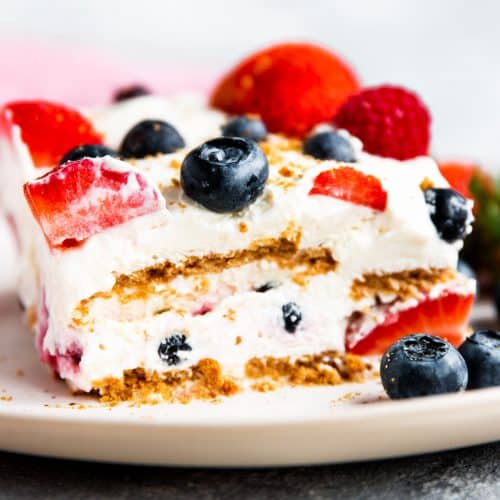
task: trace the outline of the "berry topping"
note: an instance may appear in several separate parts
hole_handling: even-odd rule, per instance
[[[365,174],[351,167],[341,167],[322,172],[315,178],[313,186],[308,195],[321,195],[328,196],[352,203],[365,206],[380,211],[384,211],[387,204],[387,193],[383,188],[379,179],[371,175]]]
[[[451,243],[463,238],[466,234],[467,226],[467,222],[470,216],[466,199],[460,193],[448,188],[430,188],[423,191],[425,200],[429,209],[430,217],[440,237],[445,241]]]
[[[138,97],[149,95],[152,93],[150,89],[143,85],[139,84],[133,84],[118,89],[113,96],[113,102],[118,102]]]
[[[179,364],[183,360],[178,356],[179,351],[191,351],[192,347],[186,342],[186,336],[183,334],[175,334],[165,338],[160,344],[158,348],[158,354],[161,360],[166,362],[170,366]]]
[[[481,174],[481,170],[477,165],[465,163],[453,162],[447,163],[439,163],[439,169],[440,171],[452,188],[466,198],[473,198],[473,197],[470,191],[470,183],[475,174]]]
[[[284,323],[284,327],[287,332],[291,333],[295,333],[302,318],[302,314],[297,304],[291,302],[282,306],[282,314]]]
[[[459,351],[465,360],[469,371],[469,379],[468,388],[473,389],[491,387],[500,385],[500,333],[489,330],[481,330],[474,333],[460,346]]]
[[[44,167],[56,165],[65,153],[77,146],[83,144],[100,144],[102,140],[101,135],[94,130],[92,124],[77,111],[61,105],[44,101],[19,101],[8,104],[0,110],[0,120],[8,127],[16,124],[20,129],[22,139],[30,151],[35,166]]]
[[[373,355],[380,355],[394,342],[406,335],[420,331],[425,331],[431,334],[445,339],[456,346],[460,345],[466,334],[469,316],[474,299],[473,295],[460,295],[452,293],[447,293],[437,298],[429,298],[425,299],[415,306],[400,311],[388,312],[383,321],[365,335],[360,338],[355,330],[351,333],[348,327],[346,346],[347,350],[356,354],[364,356]]]
[[[256,292],[260,293],[264,293],[272,289],[279,287],[281,283],[277,281],[269,281],[260,286],[255,289]]]
[[[356,160],[354,150],[350,142],[339,134],[333,131],[327,131],[312,135],[305,140],[303,148],[304,153],[312,156],[318,159],[325,160],[335,160],[341,162],[355,162]]]
[[[224,125],[222,127],[222,135],[229,137],[241,137],[253,140],[259,142],[265,139],[268,134],[267,128],[261,120],[256,118],[251,118],[247,116],[241,116],[233,119]]]
[[[106,146],[98,144],[83,144],[85,145],[80,145],[72,149],[65,154],[59,162],[59,165],[62,165],[70,161],[75,161],[87,157],[91,158],[95,158],[107,156],[118,157],[118,153]]]
[[[399,399],[455,392],[465,389],[467,385],[468,376],[466,363],[458,351],[445,340],[426,334],[413,334],[400,339],[387,350],[382,358],[380,366],[380,374],[384,388],[391,399]]]
[[[347,130],[363,142],[364,150],[372,154],[404,160],[427,154],[430,140],[430,115],[426,107],[417,95],[403,88],[394,86],[381,86],[366,89],[347,99],[338,112],[334,120],[336,125]]]
[[[163,205],[163,200],[156,189],[139,173],[131,169],[124,163],[115,159],[107,158],[91,159],[84,159],[68,163],[25,185],[24,192],[29,205],[51,247],[68,247],[76,245],[95,234],[139,216],[161,209]]]
[[[186,195],[212,211],[221,213],[238,211],[253,203],[263,191],[269,172],[267,159],[261,150],[255,142],[247,139],[235,137],[221,137],[209,141],[191,151],[184,159],[181,170],[181,183]]]
[[[232,114],[256,113],[260,115],[270,131],[283,133],[294,136],[303,136],[316,124],[331,120],[339,107],[347,97],[358,90],[359,86],[357,79],[347,64],[329,50],[311,44],[290,43],[277,45],[253,54],[238,65],[226,75],[214,90],[211,99],[212,105]]]
[[[135,125],[126,135],[120,147],[120,154],[125,158],[143,158],[151,155],[172,153],[186,146],[184,140],[176,129],[171,125],[166,122],[159,120],[144,120]]]

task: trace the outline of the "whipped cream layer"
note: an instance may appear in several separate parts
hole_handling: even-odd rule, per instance
[[[182,190],[174,181],[179,179],[179,165],[187,150],[175,154],[134,161],[134,166],[160,188],[166,199],[166,209],[136,219],[93,236],[82,247],[61,251],[50,251],[43,242],[39,244],[42,256],[41,266],[48,299],[55,317],[67,325],[77,304],[97,292],[111,290],[118,275],[126,274],[167,261],[180,265],[188,257],[215,254],[224,255],[250,247],[254,242],[278,238],[289,231],[300,234],[299,248],[306,249],[321,247],[329,250],[338,263],[337,272],[347,284],[366,273],[374,272],[385,273],[422,268],[455,268],[460,243],[449,244],[440,239],[430,218],[419,184],[426,178],[437,186],[447,186],[434,162],[426,157],[404,163],[365,155],[356,168],[379,178],[388,194],[388,204],[385,212],[381,212],[326,196],[308,194],[318,173],[339,166],[335,161],[319,162],[295,152],[285,153],[277,164],[270,162],[270,179],[262,196],[244,211],[234,214],[220,214],[209,211],[183,195]],[[301,178],[296,179],[290,187],[280,185],[279,169],[290,164],[301,164]],[[52,302],[50,289],[58,295],[62,288],[65,294]],[[122,167],[120,161],[108,157],[107,162]]]

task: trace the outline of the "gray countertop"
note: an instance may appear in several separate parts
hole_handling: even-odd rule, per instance
[[[315,498],[363,499],[376,498],[390,499],[415,498],[478,499],[500,499],[500,442],[477,447],[421,456],[382,461],[315,467],[303,467],[284,469],[238,470],[209,470],[129,466],[66,461],[0,453],[0,498],[60,498],[139,499],[159,498],[248,499]]]

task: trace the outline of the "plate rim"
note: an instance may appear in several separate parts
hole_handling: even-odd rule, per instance
[[[167,427],[188,428],[209,427],[213,428],[224,427],[240,428],[245,427],[262,427],[305,424],[316,424],[320,425],[348,420],[359,420],[392,417],[396,414],[402,417],[428,413],[433,410],[466,410],[473,406],[476,412],[479,406],[485,408],[494,407],[500,403],[500,387],[494,387],[462,392],[458,394],[448,394],[407,399],[394,401],[386,400],[380,402],[333,408],[331,415],[320,415],[316,417],[294,415],[284,416],[254,416],[240,415],[230,417],[226,416],[212,420],[203,420],[202,415],[199,420],[181,421],[181,416],[172,416],[159,413],[154,415],[148,414],[140,414],[141,406],[129,408],[138,413],[128,414],[116,413],[111,415],[113,407],[108,407],[111,411],[106,414],[91,413],[95,410],[101,411],[106,408],[105,404],[78,409],[63,406],[51,408],[40,408],[35,413],[29,405],[7,406],[0,406],[0,420],[8,419],[13,417],[27,421],[48,422],[83,422],[87,424],[112,425],[133,425],[143,427]],[[157,405],[143,405],[163,409],[173,403],[164,402]],[[207,406],[213,404],[225,404],[220,402],[216,403],[206,402]]]

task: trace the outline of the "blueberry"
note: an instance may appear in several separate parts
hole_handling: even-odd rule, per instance
[[[165,338],[160,344],[158,348],[158,354],[161,360],[166,362],[170,366],[179,364],[182,361],[178,354],[179,351],[191,351],[192,347],[186,342],[186,336],[183,334],[175,334]]]
[[[252,118],[245,116],[240,116],[233,119],[224,125],[222,127],[222,135],[228,137],[241,137],[253,140],[259,142],[263,140],[267,137],[268,133],[266,126],[260,119]]]
[[[255,289],[256,292],[260,293],[264,293],[281,285],[280,284],[280,283],[276,281],[269,281],[260,286],[256,288]]]
[[[336,132],[332,131],[326,131],[309,136],[305,141],[303,147],[303,152],[318,159],[325,160],[334,160],[344,162],[355,162],[356,160],[354,150],[350,142],[345,138]]]
[[[384,388],[391,399],[399,399],[455,392],[465,389],[467,385],[468,376],[466,363],[458,351],[446,341],[440,338],[425,334],[413,334],[402,338],[395,343],[386,351],[381,360],[380,373]]]
[[[113,101],[118,102],[126,100],[137,97],[148,95],[152,93],[150,89],[143,85],[139,84],[133,84],[118,89],[113,96]]]
[[[445,241],[451,243],[465,237],[469,215],[469,211],[466,200],[460,193],[448,188],[430,188],[423,191],[424,195],[429,211],[431,219],[440,237]]]
[[[120,155],[126,158],[143,158],[150,155],[154,155],[162,153],[165,154],[171,153],[186,146],[184,140],[176,129],[168,123],[160,120],[144,120],[135,125],[126,135],[120,147]]]
[[[209,210],[220,213],[234,212],[242,209],[253,203],[263,191],[269,174],[268,162],[264,154],[255,142],[251,140],[237,137],[219,137],[205,143],[191,151],[184,160],[181,169],[181,183],[186,195],[199,203]]]
[[[469,377],[468,388],[473,389],[491,387],[500,385],[500,333],[489,330],[480,330],[475,332],[463,342],[459,350],[466,362],[469,372]]]
[[[292,302],[282,305],[282,312],[285,330],[290,333],[295,333],[299,324],[302,319],[302,314],[299,308],[296,303]]]
[[[75,161],[87,157],[94,158],[107,156],[118,157],[118,153],[110,148],[103,145],[95,144],[85,144],[76,147],[67,152],[62,158],[59,162],[59,165],[63,165],[65,163],[69,161]]]

